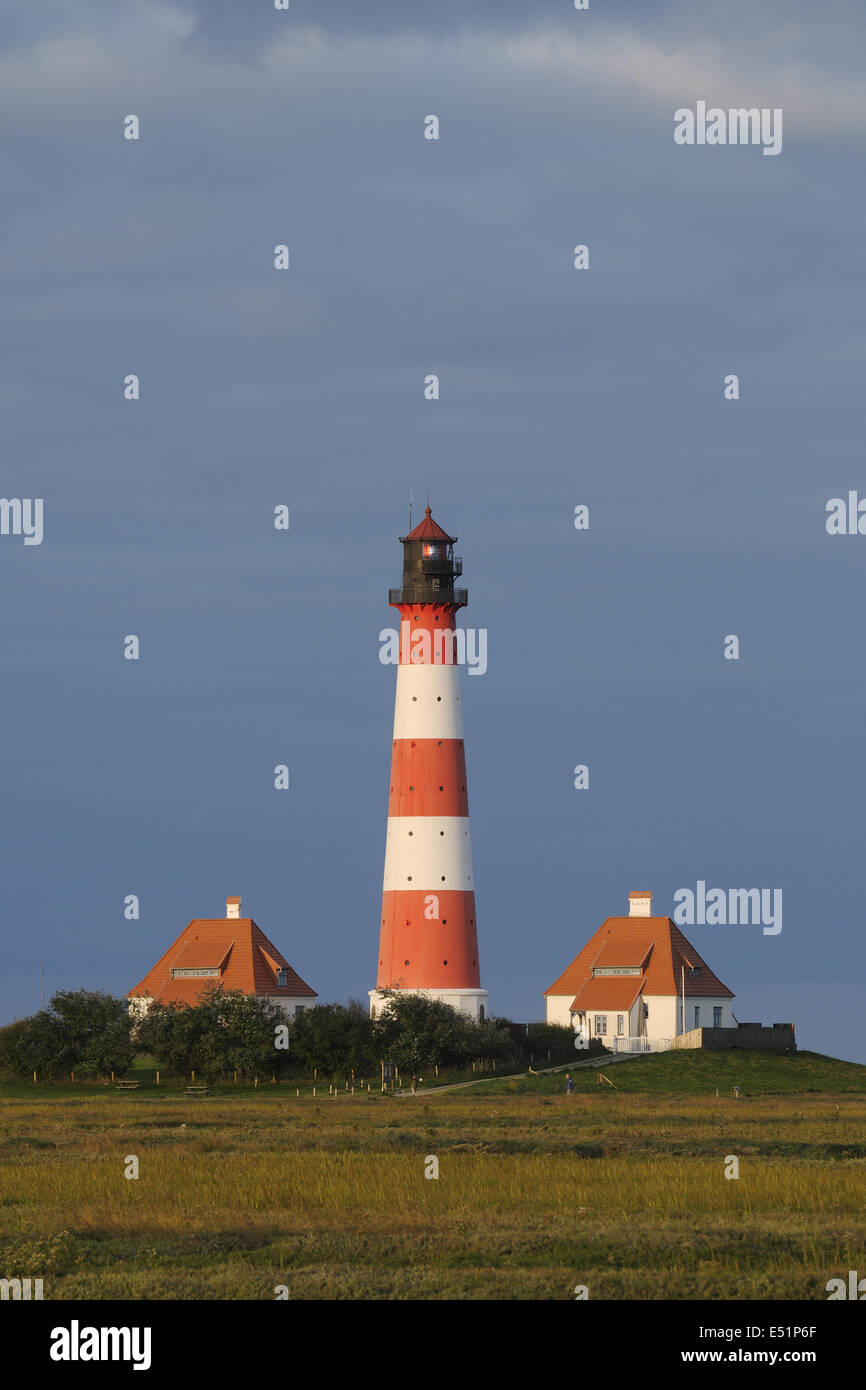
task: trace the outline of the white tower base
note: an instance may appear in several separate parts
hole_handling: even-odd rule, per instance
[[[488,991],[477,988],[457,989],[416,988],[401,990],[395,989],[394,994],[410,994],[442,1002],[477,1021],[481,1021],[489,1018]],[[390,1003],[388,995],[376,989],[369,991],[371,1018],[379,1017]]]

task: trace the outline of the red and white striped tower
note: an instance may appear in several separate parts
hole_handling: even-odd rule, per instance
[[[441,1000],[476,1018],[488,1016],[487,991],[481,990],[458,662],[459,649],[455,617],[468,600],[467,590],[453,587],[463,562],[452,554],[455,540],[434,521],[428,505],[423,520],[402,541],[404,552],[402,587],[389,591],[389,601],[401,618],[377,986],[370,994],[372,1014],[381,1011],[384,990],[401,990]]]

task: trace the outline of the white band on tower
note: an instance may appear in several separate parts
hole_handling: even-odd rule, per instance
[[[430,893],[450,891],[472,891],[474,887],[472,868],[471,840],[468,817],[388,817],[383,892],[403,890]]]
[[[398,666],[393,739],[459,739],[463,737],[462,710],[459,685],[459,668],[455,665],[412,665],[402,664]]]

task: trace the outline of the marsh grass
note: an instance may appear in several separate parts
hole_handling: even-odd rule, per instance
[[[0,1273],[45,1277],[46,1298],[272,1299],[276,1284],[287,1284],[292,1299],[571,1299],[576,1282],[588,1284],[591,1298],[823,1298],[828,1277],[862,1265],[866,1238],[866,1096],[855,1093],[748,1096],[666,1095],[651,1090],[606,1092],[588,1082],[570,1100],[557,1093],[447,1093],[426,1098],[296,1098],[292,1087],[239,1090],[200,1101],[169,1090],[127,1093],[83,1088],[18,1088],[3,1101],[0,1140]],[[140,1179],[124,1179],[124,1158],[133,1153],[140,1159]],[[425,1155],[439,1156],[440,1180],[424,1180]],[[724,1179],[725,1156],[739,1156],[740,1179]],[[610,1074],[641,1070],[645,1059]]]

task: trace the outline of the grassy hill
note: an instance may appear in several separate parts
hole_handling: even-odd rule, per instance
[[[677,1050],[670,1052],[644,1055],[609,1067],[577,1069],[572,1072],[576,1092],[600,1090],[597,1071],[603,1071],[622,1093],[644,1092],[671,1095],[709,1095],[732,1096],[735,1084],[740,1086],[743,1098],[759,1096],[830,1093],[866,1093],[866,1066],[805,1051],[784,1054],[746,1050],[724,1051]],[[564,1073],[552,1075],[520,1077],[475,1088],[475,1093],[493,1094],[505,1087],[512,1091],[539,1094],[558,1094],[564,1090]]]

